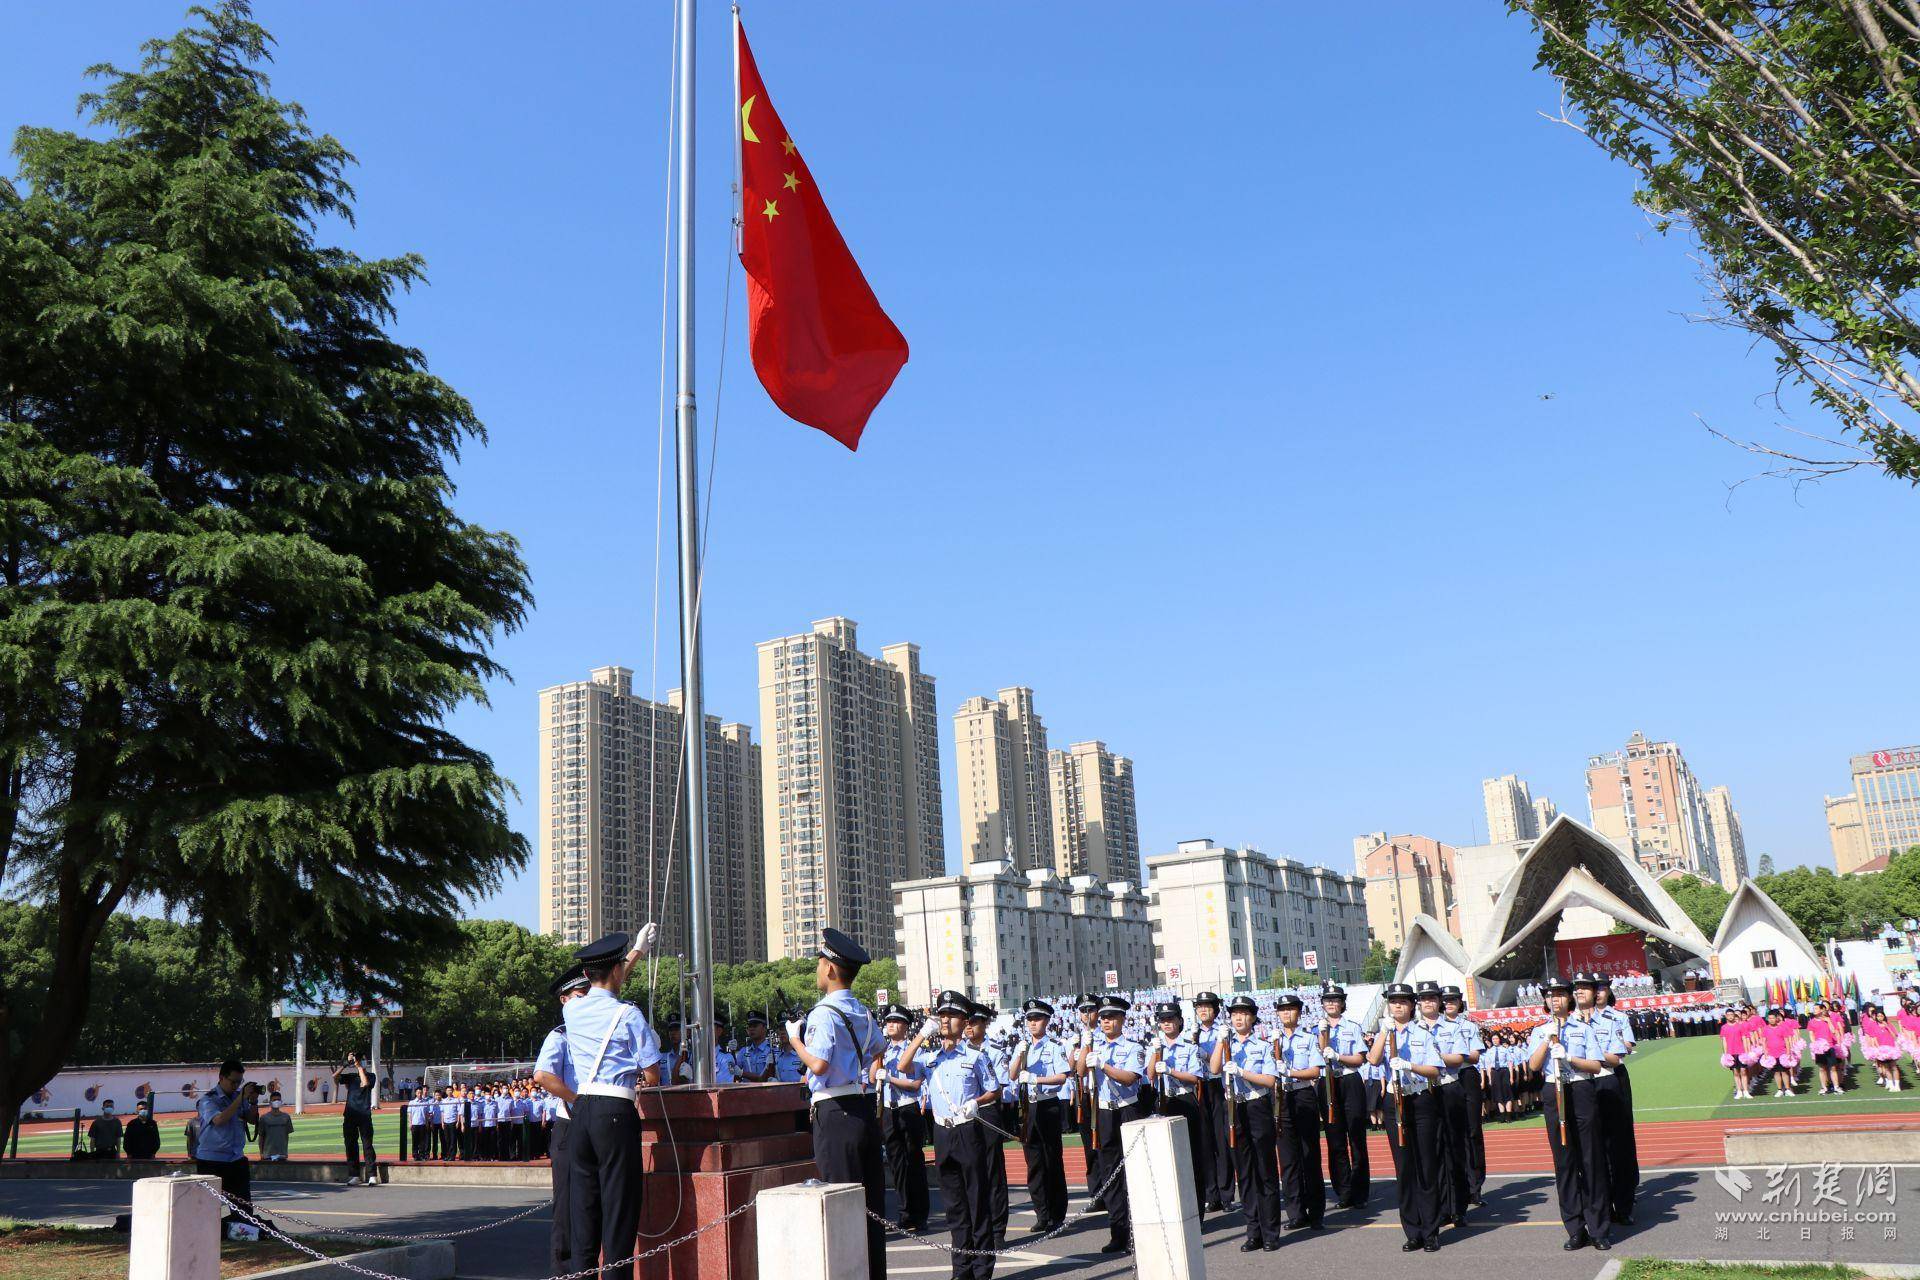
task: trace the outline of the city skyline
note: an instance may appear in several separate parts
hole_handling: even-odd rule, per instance
[[[1299,110],[1347,92],[1339,59],[1273,61],[1287,50],[1351,40],[1333,10],[1246,10],[1089,27],[1069,11],[1022,10],[1023,40],[1008,47],[995,22],[850,0],[830,14],[769,9],[754,19],[762,64],[861,69],[783,81],[783,107],[914,354],[855,456],[778,417],[738,357],[727,362],[704,595],[709,706],[737,715],[756,700],[754,643],[832,611],[858,618],[876,637],[912,637],[949,694],[1026,684],[1043,692],[1047,724],[1096,732],[1136,761],[1143,851],[1203,834],[1340,867],[1356,831],[1422,832],[1465,848],[1487,839],[1477,781],[1513,773],[1579,816],[1585,755],[1639,727],[1676,742],[1737,802],[1751,863],[1832,865],[1821,798],[1846,792],[1852,755],[1915,742],[1920,697],[1897,682],[1871,700],[1835,699],[1828,667],[1920,625],[1920,602],[1895,591],[1868,620],[1846,563],[1905,544],[1919,498],[1870,474],[1797,488],[1745,481],[1762,465],[1703,431],[1762,436],[1782,421],[1824,435],[1831,423],[1790,391],[1774,406],[1772,360],[1736,334],[1685,320],[1702,306],[1689,244],[1650,233],[1619,167],[1543,116],[1560,104],[1524,23],[1501,12],[1414,12],[1375,67],[1381,110],[1407,124],[1394,165],[1355,167],[1337,132],[1297,136],[1289,165],[1247,165],[1242,144],[1206,122]],[[600,11],[596,40],[503,6],[424,3],[372,17],[273,3],[261,11],[278,38],[272,86],[357,155],[358,224],[327,234],[365,254],[422,253],[431,283],[398,300],[396,331],[472,402],[491,435],[454,468],[463,519],[515,533],[532,570],[537,610],[494,654],[510,673],[448,723],[515,782],[514,828],[537,839],[536,693],[608,662],[633,667],[636,692],[658,701],[677,680],[670,618],[653,652],[654,320],[629,304],[655,287],[660,173],[604,161],[609,140],[663,125],[665,71],[630,62],[665,27],[658,13]],[[80,14],[47,9],[21,25],[0,108],[20,122],[69,127],[84,66],[132,62],[157,25],[152,5],[110,0]],[[1597,569],[1646,530],[1713,581],[1712,605],[1662,616],[1662,660],[1627,679],[1599,674],[1626,626]],[[1096,606],[1063,575],[980,570],[1034,564],[1084,527],[1110,576]],[[1107,103],[1107,127],[1069,151],[1023,143],[1069,99]],[[1214,67],[1178,112],[1129,91],[1171,56]],[[727,247],[722,219],[702,239],[702,341],[718,338]],[[705,110],[700,148],[709,208],[726,208],[728,114]],[[535,865],[468,910],[535,923]],[[1169,146],[1191,155],[1196,184],[1112,183]],[[549,100],[491,92],[501,59],[567,87]],[[1187,254],[1177,272],[1137,257],[1142,234],[1177,235]],[[709,84],[727,78],[724,11],[700,44]],[[407,64],[425,46],[474,75],[420,79]],[[1470,89],[1431,111],[1436,59]],[[875,111],[875,103],[965,102],[967,110]],[[1489,560],[1528,593],[1487,593]],[[1259,749],[1220,751],[1227,716]],[[1346,200],[1312,198],[1324,173],[1340,174]],[[979,66],[1001,66],[1004,92],[981,94]],[[523,164],[519,182],[498,180],[504,153]],[[1002,183],[955,183],[955,172],[990,172]],[[579,270],[578,245],[614,246]],[[949,806],[948,871],[961,846]]]

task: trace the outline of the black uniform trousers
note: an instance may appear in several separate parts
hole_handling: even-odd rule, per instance
[[[1096,1175],[1094,1144],[1094,1130],[1091,1118],[1095,1104],[1084,1099],[1087,1089],[1086,1078],[1081,1075],[1076,1091],[1083,1096],[1082,1100],[1068,1104],[1074,1108],[1071,1123],[1072,1131],[1078,1135],[1085,1155],[1085,1187],[1090,1198],[1099,1185]]]
[[[1459,1083],[1464,1095],[1463,1111],[1460,1118],[1464,1136],[1465,1173],[1469,1201],[1479,1200],[1483,1194],[1486,1172],[1483,1105],[1485,1091],[1479,1068],[1471,1064],[1462,1064]]]
[[[1367,1139],[1368,1127],[1367,1082],[1355,1067],[1326,1080],[1324,1087],[1331,1091],[1331,1118],[1326,1125],[1328,1173],[1339,1207],[1356,1207],[1365,1204],[1370,1192],[1370,1158]]]
[[[1201,1155],[1197,1179],[1201,1186],[1201,1208],[1214,1204],[1224,1205],[1232,1199],[1233,1168],[1225,1137],[1225,1114],[1221,1081],[1209,1078],[1199,1088],[1197,1096]]]
[[[1466,1096],[1464,1084],[1458,1079],[1453,1082],[1437,1086],[1440,1114],[1440,1180],[1438,1186],[1439,1217],[1443,1223],[1464,1217],[1470,1197],[1466,1152]]]
[[[991,1193],[985,1132],[976,1119],[949,1128],[934,1122],[932,1129],[935,1163],[950,1226],[950,1242],[954,1249],[991,1250],[994,1246],[991,1218]],[[990,1280],[994,1266],[993,1256],[968,1257],[954,1254],[951,1261],[953,1280]]]
[[[570,1239],[570,1184],[571,1170],[567,1157],[567,1141],[568,1119],[557,1117],[552,1121],[550,1179],[552,1206],[552,1218],[550,1235],[551,1259],[557,1274],[572,1270]]]
[[[1284,1120],[1278,1140],[1280,1174],[1287,1222],[1317,1225],[1323,1220],[1325,1209],[1325,1185],[1322,1172],[1320,1141],[1321,1133],[1320,1093],[1310,1082],[1303,1087],[1287,1088],[1281,1096]]]
[[[984,1140],[990,1148],[989,1164],[991,1180],[991,1217],[996,1240],[1003,1240],[1006,1235],[1010,1211],[1008,1180],[1005,1157],[1005,1134],[1016,1131],[1011,1116],[1017,1114],[1017,1109],[997,1103],[982,1104],[979,1111]]]
[[[1278,1180],[1275,1120],[1272,1096],[1226,1102],[1231,1152],[1247,1228],[1247,1241],[1259,1244],[1278,1244],[1281,1236],[1281,1211]]]
[[[893,1187],[901,1202],[902,1224],[914,1230],[924,1229],[929,1215],[929,1194],[924,1155],[927,1123],[917,1100],[902,1105],[881,1107],[880,1115],[881,1137]]]
[[[1027,1134],[1023,1136],[1022,1148],[1027,1168],[1027,1186],[1040,1231],[1048,1231],[1063,1221],[1067,1213],[1068,1197],[1063,1154],[1062,1131],[1065,1103],[1058,1099],[1040,1099],[1031,1102]]]
[[[1094,1177],[1094,1187],[1106,1187],[1100,1200],[1108,1213],[1111,1242],[1130,1243],[1131,1231],[1129,1201],[1124,1173],[1114,1176],[1123,1163],[1122,1125],[1141,1117],[1143,1110],[1136,1103],[1116,1108],[1096,1107],[1097,1171]]]
[[[1630,1079],[1625,1066],[1614,1069],[1614,1074],[1596,1081],[1608,1165],[1611,1214],[1622,1218],[1630,1216],[1633,1210],[1639,1175]]]
[[[1610,1241],[1610,1204],[1607,1164],[1596,1081],[1572,1081],[1565,1086],[1566,1119],[1565,1142],[1561,1138],[1560,1114],[1562,1086],[1549,1082],[1542,1089],[1544,1118],[1555,1169],[1556,1191],[1564,1227],[1570,1240]]]
[[[364,1161],[366,1174],[371,1177],[375,1171],[377,1158],[374,1150],[372,1120],[369,1111],[345,1110],[343,1114],[343,1137],[350,1178],[360,1176],[362,1164],[361,1149],[363,1144],[365,1153]]]
[[[431,1140],[429,1127],[424,1124],[411,1126],[412,1159],[416,1161],[431,1159]]]
[[[870,1093],[823,1098],[812,1108],[812,1137],[815,1163],[824,1181],[863,1184],[866,1207],[870,1214],[884,1216],[886,1208],[886,1175],[874,1098]],[[869,1280],[883,1280],[886,1275],[885,1227],[871,1216],[866,1220]]]
[[[634,1102],[626,1098],[591,1094],[579,1096],[572,1105],[568,1136],[569,1202],[571,1270],[591,1268],[605,1262],[618,1262],[634,1255],[642,1198],[641,1133]]]
[[[1159,1114],[1182,1117],[1186,1122],[1196,1194],[1196,1208],[1203,1207],[1209,1199],[1208,1190],[1210,1179],[1206,1161],[1211,1154],[1210,1145],[1205,1136],[1206,1120],[1198,1097],[1191,1093],[1183,1095],[1164,1094]]]
[[[1433,1087],[1421,1092],[1402,1097],[1389,1093],[1383,1098],[1384,1118],[1396,1174],[1400,1221],[1407,1241],[1420,1243],[1437,1238],[1441,1219],[1439,1207],[1441,1104]]]

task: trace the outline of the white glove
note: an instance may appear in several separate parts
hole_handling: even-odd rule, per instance
[[[963,1121],[970,1120],[977,1116],[979,1109],[979,1103],[977,1099],[970,1099],[960,1104],[956,1111],[957,1118]]]
[[[802,1041],[804,1027],[803,1020],[794,1020],[785,1023],[784,1026],[789,1042],[796,1044]]]
[[[658,936],[658,923],[650,922],[642,927],[629,955],[644,957],[650,953]]]
[[[1392,1058],[1389,1065],[1396,1072],[1403,1072],[1411,1069],[1413,1065],[1409,1059],[1397,1056]]]
[[[1550,1047],[1550,1058],[1557,1061],[1565,1058],[1567,1055],[1566,1049],[1564,1045],[1556,1044]]]
[[[1239,1065],[1230,1060],[1223,1064],[1222,1072],[1224,1076],[1231,1079],[1241,1075],[1241,1069]]]
[[[1164,1075],[1168,1070],[1168,1064],[1163,1060],[1157,1060],[1155,1063],[1155,1075]]]
[[[1035,1083],[1035,1074],[1030,1070],[1021,1072],[1020,1083],[1025,1086],[1032,1087]]]
[[[941,1024],[938,1018],[929,1017],[919,1033],[919,1038],[924,1042],[938,1039],[941,1035]]]
[[[1087,1048],[1092,1046],[1092,1033],[1091,1029],[1083,1028],[1078,1039],[1078,1045],[1082,1048]]]

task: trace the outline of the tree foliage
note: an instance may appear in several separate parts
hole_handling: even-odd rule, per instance
[[[1690,875],[1675,877],[1662,883],[1670,895],[1707,939],[1714,939],[1732,895],[1717,882]]]
[[[1366,983],[1383,983],[1391,981],[1397,968],[1400,952],[1399,948],[1389,949],[1377,938],[1371,940],[1369,950],[1363,962],[1359,981]]]
[[[1641,177],[1637,200],[1666,228],[1679,224],[1698,242],[1721,321],[1772,345],[1781,382],[1798,384],[1837,418],[1848,438],[1782,448],[1739,442],[1768,459],[1769,474],[1812,479],[1864,464],[1920,484],[1920,315],[1914,295],[1920,272],[1920,11],[1910,0],[1792,3],[1787,0],[1508,0],[1530,17],[1540,37],[1538,59],[1563,85],[1568,122]]]
[[[0,975],[0,1136],[18,1105],[74,1052],[95,991],[94,953],[118,905],[154,900],[233,949],[253,983],[321,982],[363,995],[392,994],[409,965],[460,942],[456,906],[525,861],[525,845],[505,823],[505,784],[487,757],[444,730],[445,716],[501,672],[487,654],[494,635],[523,619],[529,586],[513,541],[458,519],[446,466],[481,429],[470,405],[388,332],[397,293],[424,279],[418,257],[367,258],[320,242],[320,228],[352,219],[347,150],[267,91],[268,37],[241,0],[227,0],[172,37],[147,43],[140,69],[94,68],[104,85],[81,99],[91,133],[23,126],[14,138],[19,184],[0,183],[0,832],[0,877],[14,894],[52,905],[50,965],[31,994],[13,970]]]

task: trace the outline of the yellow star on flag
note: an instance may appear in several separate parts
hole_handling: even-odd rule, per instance
[[[797,173],[789,171],[785,174],[784,189],[791,190],[797,190],[800,185],[800,181],[797,177]]]
[[[779,214],[776,201],[771,199],[767,199],[762,214],[770,221]]]
[[[796,149],[796,145],[789,135],[782,141],[783,154],[793,154]]]

